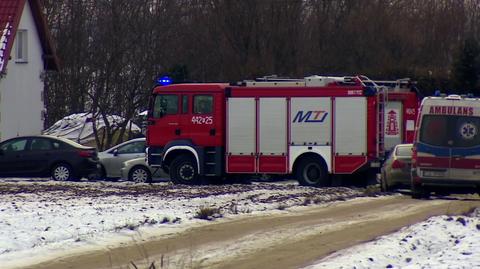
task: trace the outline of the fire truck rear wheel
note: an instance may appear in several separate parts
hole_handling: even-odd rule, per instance
[[[296,171],[296,177],[300,185],[304,186],[308,186],[323,187],[330,186],[330,179],[327,171],[323,162],[322,162],[316,158],[309,157],[304,159],[300,162],[297,170]]]
[[[172,162],[170,166],[170,172],[171,180],[176,184],[184,184],[191,185],[199,183],[199,177],[196,163],[194,159],[186,155],[182,155],[175,158]]]

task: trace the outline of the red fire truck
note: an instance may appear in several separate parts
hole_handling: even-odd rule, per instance
[[[340,77],[312,76],[301,79],[290,79],[266,78],[232,84],[214,83],[188,84],[175,84],[154,87],[149,109],[147,135],[147,155],[149,165],[163,168],[174,183],[189,184],[199,183],[201,179],[227,176],[233,174],[267,174],[294,175],[303,186],[328,186],[332,175],[354,173],[378,169],[384,157],[385,151],[397,144],[412,141],[418,105],[417,94],[412,90],[410,81],[374,82],[363,76]]]

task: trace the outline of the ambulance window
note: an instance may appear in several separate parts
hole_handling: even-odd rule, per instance
[[[436,146],[448,146],[449,137],[448,132],[447,123],[448,125],[448,117],[443,116],[425,115],[422,120],[422,124],[420,132],[420,141],[424,143]]]
[[[183,95],[182,98],[182,114],[184,114],[188,113],[188,95]]]
[[[159,118],[165,115],[173,114],[177,114],[178,112],[178,96],[176,95],[157,95],[155,99],[154,107],[153,112],[153,117],[155,118]]]
[[[211,114],[213,110],[213,96],[209,95],[195,95],[194,98],[193,103],[194,101],[194,107],[193,107],[195,115],[196,114]]]

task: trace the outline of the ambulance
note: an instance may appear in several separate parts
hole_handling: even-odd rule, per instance
[[[412,177],[411,194],[413,198],[428,198],[432,191],[442,195],[451,193],[470,192],[480,192],[480,99],[454,95],[448,96],[428,97],[422,100],[415,133],[412,163]]]

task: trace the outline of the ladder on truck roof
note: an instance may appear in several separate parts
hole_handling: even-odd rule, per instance
[[[410,91],[412,86],[413,86],[417,83],[406,78],[395,80],[372,80],[365,76],[360,75],[358,76],[345,76],[341,77],[331,76],[323,76],[315,75],[299,79],[280,77],[276,75],[259,77],[254,80],[246,80],[235,83],[232,84],[235,86],[260,87],[323,87],[328,86],[334,83],[341,85],[349,86],[356,85],[371,86],[376,88],[383,87],[387,90],[400,91],[406,90]]]
[[[256,80],[247,80],[241,81],[235,84],[235,86],[258,87],[324,87],[334,83],[351,86],[356,85],[361,85],[352,77],[344,77],[322,76],[317,75],[306,77],[302,79],[298,79],[284,78],[274,75],[270,76],[267,76],[255,79]]]
[[[377,114],[376,118],[377,122],[376,129],[376,157],[381,158],[385,157],[385,111],[388,100],[388,92],[389,88],[387,86],[381,85],[365,76],[358,76],[358,77],[364,86],[368,86],[376,88],[377,95]]]

